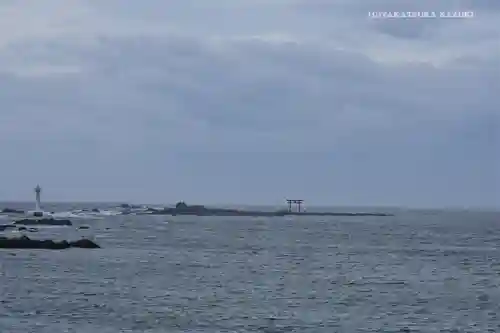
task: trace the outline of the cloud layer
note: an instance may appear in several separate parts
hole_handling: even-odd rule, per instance
[[[126,6],[117,1],[49,1],[44,2],[20,1],[0,4],[0,148],[9,161],[1,164],[6,171],[0,198],[11,199],[29,198],[29,190],[35,182],[43,183],[54,200],[123,200],[165,202],[181,199],[220,202],[279,203],[284,196],[295,195],[318,204],[438,206],[499,206],[498,150],[500,53],[500,7],[489,1],[419,1],[332,1],[170,1],[131,2]],[[369,19],[368,11],[474,11],[474,19]]]

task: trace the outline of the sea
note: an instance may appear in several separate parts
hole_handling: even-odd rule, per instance
[[[36,231],[7,231],[7,236],[24,232],[30,238],[70,239],[93,238],[102,249],[34,250],[0,250],[0,332],[90,332],[94,333],[137,332],[255,332],[278,333],[292,332],[329,333],[380,332],[500,332],[500,212],[392,209],[393,217],[218,217],[119,215],[110,204],[67,204],[52,204],[46,209],[71,218],[75,225],[71,227],[41,227]],[[73,213],[80,208],[101,208],[104,212],[96,214]],[[32,204],[2,203],[0,207],[32,209]],[[0,224],[8,223],[14,217],[3,214]],[[77,229],[85,224],[89,229]]]

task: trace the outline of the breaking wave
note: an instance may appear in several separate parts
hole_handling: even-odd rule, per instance
[[[103,219],[104,217],[120,215],[123,214],[119,211],[109,210],[91,211],[79,210],[74,210],[76,211],[56,212],[51,214],[52,217],[57,218],[68,218],[91,219]]]

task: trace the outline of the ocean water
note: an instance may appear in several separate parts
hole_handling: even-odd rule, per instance
[[[89,225],[92,229],[79,231],[72,227],[48,227],[27,235],[36,238],[67,238],[92,237],[104,248],[95,250],[73,249],[60,251],[38,250],[0,250],[0,332],[265,332],[269,333],[302,332],[348,333],[359,332],[500,332],[500,213],[482,212],[398,211],[395,217],[333,217],[256,218],[165,216],[106,216],[74,219],[76,225]],[[56,206],[52,209],[60,211],[74,207]]]

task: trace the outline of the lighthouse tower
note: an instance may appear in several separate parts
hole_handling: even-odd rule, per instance
[[[35,211],[37,212],[41,212],[41,204],[40,200],[41,188],[38,184],[34,189],[36,197],[35,206]]]
[[[51,214],[43,211],[41,208],[41,198],[40,200],[42,188],[38,185],[34,188],[35,196],[35,210],[29,211],[25,214],[29,217],[42,218],[48,217],[49,219],[51,216]]]

